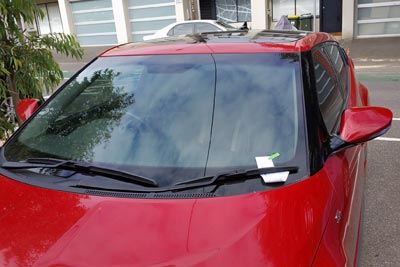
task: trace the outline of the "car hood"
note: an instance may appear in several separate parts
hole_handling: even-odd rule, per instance
[[[41,188],[25,184],[0,176],[0,266],[310,266],[326,225],[333,197],[331,185],[323,173],[288,186],[263,192],[227,197],[187,199],[138,199],[118,197],[106,197],[78,194]]]

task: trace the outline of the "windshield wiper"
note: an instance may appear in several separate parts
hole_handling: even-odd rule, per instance
[[[194,183],[196,185],[200,182],[204,180],[209,180],[204,182],[205,185],[210,185],[215,184],[218,182],[222,182],[235,180],[248,179],[254,177],[258,177],[264,174],[276,173],[280,172],[284,172],[288,171],[290,174],[297,173],[299,168],[296,166],[287,166],[283,167],[274,167],[262,168],[242,170],[237,170],[228,172],[220,173],[216,175],[212,176],[208,176],[185,181],[174,184],[175,185],[189,185]]]
[[[157,187],[158,183],[153,179],[130,173],[115,169],[97,166],[90,163],[78,162],[70,160],[64,160],[52,158],[30,158],[23,162],[4,162],[0,167],[7,169],[19,169],[42,168],[50,168],[70,170],[81,172],[85,172],[96,175],[99,175],[112,178],[118,180],[138,183],[143,185]]]
[[[153,188],[136,188],[132,189],[120,188],[113,188],[113,190],[122,191],[127,191],[151,193],[157,193],[171,191],[178,191],[192,189],[196,188],[205,187],[212,185],[222,184],[226,182],[233,181],[238,181],[256,178],[258,178],[263,174],[275,173],[280,172],[284,172],[288,171],[290,175],[298,172],[299,167],[295,166],[287,166],[283,167],[274,167],[255,169],[241,170],[237,170],[218,174],[214,176],[207,176],[186,181],[174,184],[170,186]],[[78,187],[96,189],[110,189],[99,186],[94,186],[87,183],[87,181],[83,181]]]

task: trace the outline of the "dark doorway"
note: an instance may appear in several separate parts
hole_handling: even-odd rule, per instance
[[[216,7],[215,0],[200,0],[199,3],[200,7],[200,11],[201,19],[216,19]]]
[[[327,32],[341,32],[342,30],[342,0],[320,0],[320,31]]]

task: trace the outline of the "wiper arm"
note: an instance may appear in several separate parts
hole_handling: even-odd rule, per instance
[[[290,174],[297,173],[299,168],[296,166],[286,166],[284,167],[274,167],[262,168],[242,170],[237,170],[229,172],[221,173],[211,177],[211,176],[192,179],[193,180],[189,180],[182,182],[174,184],[177,185],[191,185],[189,184],[200,182],[204,180],[209,179],[209,180],[203,183],[206,185],[211,185],[222,181],[226,181],[244,179],[248,179],[248,178],[261,176],[263,174],[268,174],[273,173],[284,172],[288,171]]]
[[[87,172],[92,174],[106,176],[117,180],[133,182],[144,185],[149,186],[157,187],[158,183],[153,179],[130,173],[115,169],[102,167],[91,164],[90,163],[78,162],[70,160],[64,160],[52,158],[30,158],[23,162],[4,162],[0,167],[7,169],[19,169],[42,168],[50,168],[70,170]]]
[[[255,178],[259,177],[263,174],[275,173],[280,172],[284,172],[288,171],[290,175],[298,172],[299,167],[295,166],[289,166],[285,167],[274,167],[255,169],[242,170],[238,171],[234,171],[223,173],[218,174],[214,176],[208,176],[194,179],[174,184],[170,186],[153,188],[138,188],[130,189],[122,188],[119,190],[138,192],[153,193],[157,193],[171,191],[178,191],[197,188],[204,187],[228,181],[237,181]],[[109,189],[87,184],[81,184],[77,187],[96,189]]]

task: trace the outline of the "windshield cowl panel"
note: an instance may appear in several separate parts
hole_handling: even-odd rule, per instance
[[[306,176],[304,124],[302,102],[301,74],[298,54],[288,53],[262,53],[258,54],[206,54],[106,57],[97,59],[72,80],[27,123],[4,147],[5,160],[12,162],[23,162],[30,158],[53,158],[102,166],[152,179],[161,187],[166,187],[189,180],[205,176],[212,176],[222,172],[257,168],[255,157],[266,157],[279,153],[272,163],[276,166],[299,166],[299,172],[289,177],[289,184]],[[266,188],[261,179],[241,182],[252,186],[244,187],[230,185],[226,187],[235,187],[233,194],[251,191],[261,191]],[[220,194],[230,194],[221,187]]]

